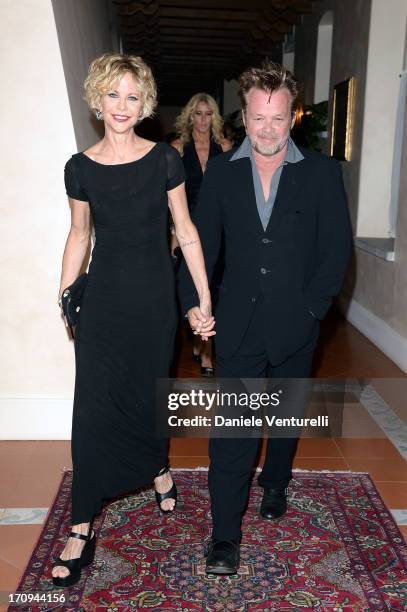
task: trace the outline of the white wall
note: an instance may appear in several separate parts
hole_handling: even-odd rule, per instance
[[[390,186],[394,138],[396,131],[400,132],[401,144],[400,184],[395,234],[395,261],[389,262],[356,247],[341,296],[341,304],[346,316],[354,325],[403,369],[407,370],[407,114],[404,118],[404,132],[395,125],[395,112],[399,82],[398,74],[407,50],[403,53],[406,30],[407,3],[396,0],[387,2],[364,0],[321,0],[314,4],[313,13],[305,16],[301,25],[296,27],[296,74],[303,83],[306,102],[311,101],[314,88],[318,25],[325,12],[333,10],[333,45],[332,49],[330,117],[332,117],[332,85],[355,75],[356,86],[352,160],[342,164],[353,228],[357,228],[358,208],[363,205],[366,220],[373,219],[383,210],[382,222],[388,223],[387,213],[390,200],[367,191],[377,184]],[[359,187],[362,164],[365,183],[361,191],[368,200],[359,201]],[[366,82],[370,77],[370,92],[365,92]],[[383,152],[383,165],[379,162]],[[370,8],[375,12],[372,18]]]
[[[42,402],[71,396],[74,375],[72,347],[68,341],[56,304],[62,253],[69,224],[69,216],[63,184],[63,167],[70,154],[76,150],[75,139],[51,2],[3,0],[0,4],[0,20],[2,24],[0,51],[2,66],[2,90],[8,94],[0,97],[1,130],[4,146],[1,151],[2,185],[0,239],[3,251],[1,272],[3,297],[0,303],[0,331],[2,342],[0,373],[0,437],[30,437],[30,423],[43,421]],[[21,408],[15,411],[17,397]],[[40,399],[34,408],[34,399]],[[42,429],[48,430],[45,421]]]
[[[86,103],[83,99],[83,82],[87,74],[89,65],[92,60],[104,53],[119,50],[119,42],[116,29],[114,13],[110,3],[106,0],[52,0],[53,7],[63,65],[76,138],[78,150],[84,150],[94,143],[102,133],[102,127],[90,113]]]
[[[314,103],[318,103],[329,99],[330,85],[331,60],[333,27],[333,11],[327,11],[321,20],[318,30],[315,82]]]
[[[342,164],[345,186],[348,196],[352,227],[356,228],[363,127],[364,123],[365,91],[370,20],[370,0],[321,0],[313,4],[313,12],[305,15],[301,25],[296,26],[295,35],[295,74],[300,82],[300,101],[305,104],[313,104],[316,81],[316,74],[318,33],[321,22],[332,12],[333,32],[330,82],[331,86],[328,113],[328,138],[330,140],[332,116],[332,95],[334,85],[354,75],[357,85],[354,108],[354,119],[352,145],[352,160]]]
[[[74,353],[56,304],[63,250],[70,222],[69,210],[63,182],[63,169],[68,158],[80,148],[96,140],[98,134],[90,127],[88,110],[81,100],[81,86],[90,58],[112,47],[107,13],[100,10],[105,0],[53,0],[65,60],[63,64],[51,0],[1,0],[0,5],[0,21],[2,25],[2,36],[0,40],[0,61],[2,65],[2,95],[0,99],[1,134],[5,145],[0,153],[2,174],[1,222],[0,226],[2,297],[0,304],[0,439],[65,439],[70,437],[70,431],[74,376]],[[77,138],[76,142],[65,76],[68,77]]]
[[[407,0],[393,0],[389,3],[382,0],[372,0],[369,40],[364,121],[363,129],[357,225],[356,232],[358,236],[371,237],[388,237],[390,228],[389,215],[391,196],[391,181],[395,133],[396,129],[397,104],[399,89],[399,74],[403,67],[404,47],[406,32]]]
[[[287,69],[292,72],[294,72],[294,67],[295,55],[293,51],[289,51],[291,52],[283,52],[282,59],[282,65]]]

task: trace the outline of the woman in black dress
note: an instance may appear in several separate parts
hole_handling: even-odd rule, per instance
[[[137,136],[132,128],[143,119],[152,114],[156,101],[156,88],[150,69],[139,57],[107,53],[92,63],[85,85],[85,97],[92,111],[104,122],[105,134],[102,140],[85,151],[72,156],[65,168],[65,181],[71,209],[71,227],[65,248],[59,295],[78,277],[89,243],[91,219],[94,225],[96,239],[75,338],[76,376],[72,431],[73,482],[72,489],[72,530],[65,547],[52,572],[54,585],[61,587],[69,586],[79,580],[81,567],[93,561],[95,546],[92,519],[101,507],[103,500],[154,482],[158,503],[162,511],[173,511],[176,500],[176,489],[169,472],[167,440],[156,438],[154,428],[156,378],[168,376],[177,322],[173,274],[167,239],[168,204],[175,226],[176,234],[200,297],[202,318],[195,331],[205,340],[214,333],[209,291],[201,247],[196,229],[190,220],[184,186],[184,171],[180,155],[169,145],[148,141]]]
[[[189,210],[191,214],[196,206],[203,177],[208,161],[212,158],[230,149],[232,145],[223,135],[223,121],[217,104],[213,97],[206,93],[198,93],[191,98],[182,110],[176,121],[175,125],[178,136],[171,144],[179,151],[182,156],[186,177],[186,191]],[[201,375],[206,376],[213,376],[212,349],[211,342],[202,343],[198,336],[194,336],[193,347],[193,359],[201,364]],[[171,241],[172,254],[179,245],[174,229]],[[216,272],[213,283],[216,284]]]

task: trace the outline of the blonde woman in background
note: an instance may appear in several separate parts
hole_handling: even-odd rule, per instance
[[[77,278],[87,252],[92,217],[96,238],[75,337],[76,375],[72,430],[73,483],[72,488],[72,528],[65,547],[52,570],[53,584],[58,587],[69,587],[80,580],[82,566],[92,563],[95,552],[95,534],[92,529],[93,518],[101,510],[102,501],[154,482],[158,506],[162,512],[172,511],[176,503],[176,490],[168,466],[168,440],[155,437],[155,387],[157,378],[168,376],[177,324],[174,277],[168,248],[167,233],[168,205],[174,222],[176,235],[200,297],[202,319],[195,329],[206,340],[212,333],[211,301],[199,237],[190,219],[185,192],[183,164],[177,151],[167,144],[148,141],[138,136],[133,129],[142,119],[152,115],[156,102],[156,86],[150,69],[139,56],[106,54],[93,61],[85,85],[85,96],[91,110],[104,124],[104,138],[85,151],[73,155],[65,166],[65,183],[71,210],[71,226],[65,248],[59,294]]]
[[[186,177],[185,184],[189,210],[191,215],[197,203],[201,184],[208,161],[212,158],[230,149],[233,145],[223,136],[223,121],[217,104],[213,97],[206,93],[196,93],[188,102],[182,110],[175,123],[176,132],[178,136],[171,144],[176,147],[182,156]],[[193,338],[193,360],[201,364],[201,376],[213,376],[212,345],[211,341],[203,342],[196,334]],[[180,245],[172,229],[171,248],[172,253]],[[214,285],[220,279],[215,276]]]

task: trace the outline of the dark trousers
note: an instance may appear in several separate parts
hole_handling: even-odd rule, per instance
[[[251,475],[259,447],[260,440],[251,438],[211,438],[209,444],[210,463],[208,480],[211,499],[211,507],[213,526],[212,538],[218,540],[240,540],[242,518],[247,502]],[[262,301],[256,309],[239,349],[232,357],[224,358],[220,355],[217,356],[217,378],[309,378],[311,370],[313,353],[309,352],[291,357],[281,364],[274,366],[270,364],[264,342],[264,327],[267,323],[267,307]],[[268,439],[264,465],[258,480],[261,487],[284,489],[292,477],[292,464],[297,444],[298,438],[273,438]]]

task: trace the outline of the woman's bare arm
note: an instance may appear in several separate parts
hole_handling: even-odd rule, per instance
[[[89,203],[69,198],[69,202],[71,211],[71,225],[64,251],[61,276],[60,287],[58,296],[60,297],[64,289],[75,281],[79,274],[88,248],[90,237],[90,212]]]
[[[203,254],[199,236],[195,226],[192,222],[189,213],[185,191],[184,184],[182,184],[168,192],[169,198],[169,205],[174,223],[175,233],[199,297],[201,317],[199,317],[201,323],[199,331],[203,337],[208,337],[216,333],[211,331],[214,325],[214,319],[211,312],[211,299]]]

